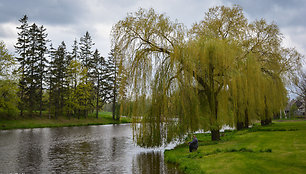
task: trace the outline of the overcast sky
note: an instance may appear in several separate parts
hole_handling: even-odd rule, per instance
[[[73,40],[78,39],[84,35],[86,31],[89,31],[95,44],[94,48],[98,48],[102,55],[106,57],[110,49],[110,35],[111,27],[130,12],[134,12],[140,8],[153,8],[159,13],[164,13],[173,20],[177,20],[190,28],[192,24],[203,19],[205,13],[210,8],[219,5],[231,6],[236,3],[243,8],[245,16],[251,21],[258,19],[263,18],[270,22],[274,21],[279,27],[285,38],[284,45],[288,47],[295,47],[301,54],[306,55],[306,0],[208,0],[0,0],[0,40],[4,41],[11,52],[14,53],[14,45],[17,39],[17,32],[16,27],[20,25],[18,21],[24,14],[28,15],[30,25],[34,22],[47,28],[48,37],[56,48],[61,41],[65,41],[68,48],[70,50]]]

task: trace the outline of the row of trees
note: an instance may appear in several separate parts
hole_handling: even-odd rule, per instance
[[[138,144],[146,146],[159,146],[176,138],[182,137],[188,132],[192,132],[201,129],[211,131],[212,140],[219,140],[221,127],[226,124],[241,129],[248,126],[257,119],[264,125],[270,124],[273,116],[283,110],[287,102],[287,92],[284,85],[294,77],[295,72],[300,68],[302,56],[293,48],[286,48],[282,46],[282,36],[277,25],[273,23],[269,24],[263,19],[249,23],[243,14],[243,10],[239,6],[229,7],[220,6],[209,9],[203,20],[195,24],[189,30],[181,23],[171,21],[165,14],[156,14],[153,9],[146,10],[142,9],[135,13],[129,14],[125,19],[118,22],[113,28],[112,33],[114,46],[119,48],[123,55],[120,60],[128,70],[129,81],[131,92],[124,98],[129,98],[133,103],[131,112],[133,117],[135,136]],[[138,125],[139,120],[142,124]]]
[[[42,116],[43,111],[56,118],[59,116],[71,116],[78,117],[82,116],[87,117],[90,112],[96,111],[96,116],[98,119],[98,111],[102,109],[104,104],[113,101],[115,107],[117,89],[118,83],[116,82],[118,71],[116,57],[113,49],[106,60],[97,49],[94,52],[92,48],[94,44],[88,31],[79,41],[75,40],[72,46],[71,52],[67,51],[66,45],[64,41],[57,47],[53,47],[52,43],[48,46],[50,42],[47,38],[46,28],[43,26],[38,26],[34,23],[31,25],[28,24],[28,18],[26,15],[19,20],[21,24],[18,28],[18,39],[15,48],[18,55],[16,59],[17,64],[18,86],[18,107],[20,110],[20,116],[32,115],[38,111],[40,116]],[[115,115],[112,116],[115,120]]]

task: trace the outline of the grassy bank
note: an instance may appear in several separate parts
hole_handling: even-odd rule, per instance
[[[127,123],[131,122],[129,118],[123,117],[125,118],[122,118],[118,121],[112,119],[112,113],[110,112],[101,112],[100,111],[99,116],[98,120],[94,115],[91,115],[85,119],[86,118],[79,118],[81,119],[74,118],[60,117],[57,119],[49,119],[45,117],[42,118],[38,117],[31,118],[15,119],[1,119],[0,122],[0,130],[7,129],[29,128],[33,128],[54,127],[59,127],[78,126],[97,125],[112,124]]]
[[[273,125],[264,127],[256,126],[252,129],[239,131],[227,132],[222,136],[222,140],[218,142],[214,142],[210,141],[210,135],[206,134],[198,134],[197,136],[199,140],[199,149],[195,152],[189,153],[187,144],[178,145],[174,150],[165,151],[165,158],[167,162],[178,164],[182,171],[186,173],[306,173],[306,121],[292,121],[290,122],[275,122]]]

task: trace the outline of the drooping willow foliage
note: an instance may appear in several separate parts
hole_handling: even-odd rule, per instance
[[[176,72],[179,71],[178,63],[173,60],[172,55],[176,45],[181,45],[185,38],[185,29],[183,25],[171,22],[169,18],[163,15],[157,15],[152,8],[148,12],[142,9],[134,14],[129,14],[126,19],[118,22],[113,31],[113,40],[115,44],[120,50],[123,55],[122,59],[128,74],[129,86],[123,86],[130,89],[127,96],[132,103],[132,111],[134,127],[137,139],[139,143],[144,142],[149,146],[153,146],[160,145],[160,139],[165,137],[170,132],[177,132],[175,131],[170,131],[172,119],[176,117],[174,113],[169,111],[174,109],[179,101],[170,99],[175,98],[177,86],[171,81],[175,81]],[[140,120],[144,123],[138,127],[137,124]],[[170,133],[167,140],[172,140]],[[182,131],[184,134],[186,131]]]
[[[199,130],[210,130],[212,134],[212,140],[220,139],[219,131],[224,124],[240,127],[246,127],[255,120],[264,120],[264,124],[284,107],[286,100],[286,92],[282,78],[284,63],[289,65],[288,56],[282,55],[280,44],[281,40],[277,26],[273,24],[269,25],[261,20],[248,25],[240,7],[236,6],[230,8],[222,6],[210,9],[206,15],[205,19],[188,31],[181,23],[173,22],[163,14],[158,14],[152,9],[147,10],[141,9],[137,12],[129,14],[125,19],[120,21],[112,29],[113,46],[120,51],[119,61],[125,77],[120,96],[124,96],[121,101],[121,110],[133,117],[134,137],[138,144],[144,146],[161,146],[177,138],[181,138],[187,133]],[[299,56],[291,56],[291,59],[298,60]]]

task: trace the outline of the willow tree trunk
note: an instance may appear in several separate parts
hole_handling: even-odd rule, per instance
[[[214,94],[213,95],[214,99],[212,101],[210,105],[211,105],[212,116],[211,121],[212,128],[211,129],[211,139],[212,141],[216,141],[220,140],[220,133],[219,126],[217,122],[218,118],[218,103],[216,97],[218,95]]]
[[[240,117],[239,110],[238,108],[238,111],[236,113],[236,129],[238,130],[242,130],[244,127],[244,123],[245,122],[241,121],[239,117]]]
[[[261,118],[261,126],[263,126],[270,125],[272,122],[272,118],[269,117],[268,108],[266,101],[267,103],[266,99],[266,95],[264,99],[265,105],[265,109],[264,118]]]
[[[244,127],[244,123],[242,121],[238,121],[237,119],[236,128],[238,130],[242,130]],[[237,117],[238,117],[238,116],[237,115]]]
[[[211,135],[212,141],[216,141],[220,140],[220,133],[219,129],[215,130],[211,130]]]
[[[249,124],[248,111],[249,110],[245,109],[245,119],[244,128],[249,128]]]

